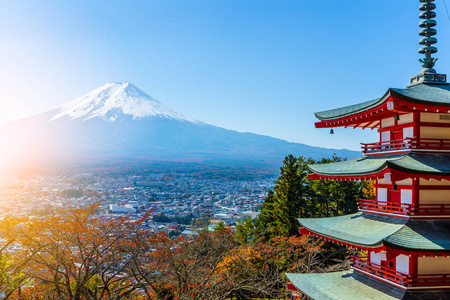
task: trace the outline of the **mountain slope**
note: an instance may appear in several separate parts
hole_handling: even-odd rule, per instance
[[[123,161],[129,160],[208,161],[230,161],[279,165],[286,154],[301,155],[318,159],[336,154],[345,157],[357,157],[357,152],[346,150],[337,150],[314,147],[250,133],[242,133],[210,125],[185,116],[165,106],[129,83],[109,83],[86,95],[45,113],[7,124],[2,129],[3,141],[9,141],[4,149],[8,154],[2,156],[8,163],[18,165],[41,165],[75,163]]]

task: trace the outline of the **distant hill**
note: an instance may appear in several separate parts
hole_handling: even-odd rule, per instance
[[[47,112],[3,125],[1,129],[1,140],[3,144],[1,160],[4,166],[61,166],[79,164],[95,164],[132,161],[132,162],[147,161],[212,162],[234,164],[259,164],[280,165],[283,158],[289,154],[315,158],[330,157],[334,154],[343,157],[353,158],[359,155],[357,151],[320,148],[298,143],[292,143],[276,138],[250,133],[242,133],[207,124],[183,115],[165,106],[130,83],[109,83],[85,95]]]

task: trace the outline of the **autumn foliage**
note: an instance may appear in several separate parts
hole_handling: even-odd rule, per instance
[[[199,231],[197,236],[189,239],[185,237],[169,238],[165,233],[159,232],[154,233],[143,230],[140,225],[143,220],[132,223],[128,217],[104,219],[95,217],[97,204],[88,207],[59,211],[40,218],[12,217],[2,220],[0,226],[3,238],[2,242],[0,266],[0,288],[6,299],[67,299],[71,300],[92,299],[232,299],[248,299],[256,297],[277,298],[286,296],[284,271],[308,272],[316,268],[320,262],[321,244],[306,237],[277,238],[269,243],[255,242],[240,245],[231,229],[223,226],[212,232],[205,230]]]

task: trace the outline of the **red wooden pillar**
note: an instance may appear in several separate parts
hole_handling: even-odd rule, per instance
[[[420,202],[419,203],[420,191],[420,178],[416,177],[414,177],[413,180],[413,190],[412,201],[413,207],[417,207],[418,206]]]
[[[409,267],[409,274],[413,275],[417,275],[418,267],[418,257],[419,256],[410,254]]]
[[[413,115],[413,134],[414,138],[419,139],[420,139],[420,112],[414,112]]]

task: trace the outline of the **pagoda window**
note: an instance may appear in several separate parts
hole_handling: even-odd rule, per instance
[[[410,257],[406,255],[400,254],[402,255],[398,255],[395,259],[395,267],[396,271],[406,274],[410,275],[409,265],[410,267]]]
[[[377,265],[381,265],[381,257],[380,252],[370,251],[370,262]]]
[[[377,195],[377,200],[382,202],[386,202],[388,201],[388,197],[387,188],[378,188]]]
[[[413,202],[413,190],[411,189],[402,189],[401,192],[401,203],[410,204],[414,203]]]
[[[391,139],[391,132],[389,131],[384,131],[382,132],[381,133],[381,142],[389,142]]]
[[[403,128],[403,139],[412,138],[414,138],[414,131],[413,127],[405,127],[407,128]]]
[[[418,274],[450,274],[450,258],[444,257],[446,256],[431,257],[427,256],[428,257],[418,257]]]

